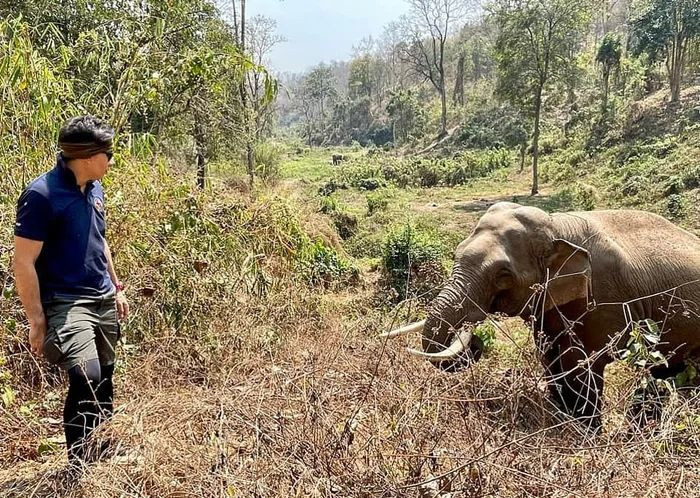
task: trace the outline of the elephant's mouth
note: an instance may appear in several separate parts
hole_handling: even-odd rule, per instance
[[[466,367],[476,362],[481,358],[483,351],[483,345],[481,339],[473,334],[473,332],[477,324],[468,324],[455,334],[455,337],[449,346],[441,351],[435,352],[426,352],[411,348],[406,348],[411,355],[428,360],[443,369],[452,371]],[[408,334],[414,332],[423,332],[426,321],[422,320],[379,335],[380,338],[392,338]]]

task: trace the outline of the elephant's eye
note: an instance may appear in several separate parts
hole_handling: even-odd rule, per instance
[[[508,268],[503,268],[497,272],[494,283],[495,283],[497,289],[501,290],[506,289],[512,288],[514,284],[515,279],[513,274]]]

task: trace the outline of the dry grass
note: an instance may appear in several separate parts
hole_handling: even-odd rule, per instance
[[[585,434],[574,421],[557,417],[542,389],[541,374],[531,342],[516,321],[503,325],[494,353],[469,370],[449,375],[406,355],[400,343],[383,344],[372,336],[389,318],[371,310],[371,292],[301,297],[295,312],[284,311],[281,298],[267,304],[279,307],[276,340],[267,340],[270,325],[250,326],[249,314],[260,312],[255,306],[243,308],[229,324],[213,320],[210,327],[217,331],[217,342],[202,371],[173,363],[173,354],[196,347],[185,338],[160,336],[145,344],[140,355],[129,359],[129,367],[118,383],[119,412],[100,436],[116,438],[138,458],[126,463],[107,461],[87,467],[79,477],[69,479],[61,469],[65,462],[61,452],[29,463],[3,452],[0,492],[3,496],[539,496],[694,496],[699,486],[700,425],[679,426],[686,415],[697,417],[700,401],[697,394],[676,394],[668,404],[658,427],[635,433],[619,417],[633,383],[619,382],[607,393],[606,432],[596,436]],[[18,449],[30,450],[36,443],[33,432],[6,425]]]
[[[281,209],[273,199],[191,197],[166,182],[160,191],[139,190],[144,181],[126,170],[115,178],[110,191],[125,191],[112,226],[120,260],[127,270],[135,312],[122,348],[117,379],[117,414],[96,436],[117,440],[129,458],[104,460],[69,476],[63,447],[38,455],[39,442],[62,434],[59,417],[64,389],[60,375],[27,353],[23,327],[1,337],[4,357],[16,399],[8,408],[0,403],[0,496],[183,497],[363,496],[498,497],[549,496],[696,496],[700,485],[700,396],[697,391],[674,392],[657,424],[641,430],[631,427],[623,416],[635,385],[635,373],[616,367],[608,371],[603,433],[594,435],[583,432],[578,424],[558,414],[543,388],[542,373],[529,332],[516,320],[502,323],[494,351],[470,369],[448,374],[406,354],[404,340],[383,343],[375,335],[400,321],[379,296],[370,274],[348,289],[332,292],[309,288],[293,271],[289,221],[297,211]],[[188,205],[203,225],[165,237],[146,228],[166,222],[176,213],[185,213]],[[15,301],[3,300],[3,317],[22,318]],[[200,259],[209,263],[203,274],[191,266]],[[258,278],[270,279],[263,293],[255,284]],[[208,230],[211,221],[224,229]],[[153,286],[153,297],[141,291]],[[247,252],[265,256],[251,260]],[[146,240],[147,249],[133,243]]]

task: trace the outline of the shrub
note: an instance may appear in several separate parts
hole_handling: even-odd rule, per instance
[[[278,180],[280,176],[280,171],[284,152],[284,148],[277,144],[269,142],[263,142],[255,145],[254,155],[255,161],[256,175],[264,180],[268,182],[274,182]]]
[[[368,216],[370,216],[376,212],[381,211],[385,211],[388,207],[390,195],[386,190],[379,190],[369,193],[366,198],[368,209]]]
[[[335,192],[336,190],[341,189],[347,189],[347,184],[332,179],[324,184],[319,189],[319,194],[323,196],[328,196]]]
[[[387,237],[383,250],[382,265],[384,274],[388,284],[397,292],[399,298],[404,299],[410,295],[416,295],[423,298],[430,298],[446,276],[442,262],[443,246],[434,233],[419,229],[408,223],[391,231]]]
[[[357,231],[358,225],[358,221],[356,216],[347,212],[337,211],[332,214],[333,221],[339,236],[343,239],[348,239],[354,236]]]
[[[343,258],[333,249],[327,246],[322,241],[319,240],[307,243],[302,249],[299,260],[301,270],[305,276],[309,285],[327,287],[336,282],[344,280],[356,275],[356,270]]]
[[[380,179],[374,178],[364,178],[357,181],[356,185],[360,190],[371,191],[375,190],[386,185],[384,181]]]
[[[320,204],[319,211],[324,214],[330,214],[337,211],[338,207],[338,203],[336,197],[328,195],[330,196],[324,196],[320,198]]]
[[[577,183],[577,184],[563,188],[554,193],[551,197],[545,204],[544,208],[549,211],[561,211],[580,210],[587,211],[595,209],[595,190],[591,187]]]
[[[667,197],[666,203],[666,210],[669,216],[674,219],[682,217],[685,210],[685,204],[682,195],[678,194],[672,194]]]

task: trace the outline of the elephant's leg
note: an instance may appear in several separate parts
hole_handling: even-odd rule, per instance
[[[602,402],[604,361],[600,358],[594,358],[585,353],[580,345],[576,344],[571,333],[563,332],[557,337],[548,339],[543,335],[538,342],[550,391],[555,401],[563,412],[581,420],[581,422],[592,428],[600,427]]]

